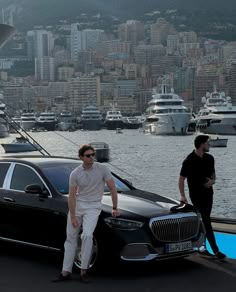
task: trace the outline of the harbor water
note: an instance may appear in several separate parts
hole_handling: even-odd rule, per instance
[[[83,131],[79,130],[74,132],[30,132],[30,135],[38,142],[52,155],[59,155],[71,157],[76,157],[78,152],[78,147],[83,144],[93,142],[104,142],[109,145],[111,160],[109,164],[110,169],[122,177],[132,182],[134,186],[172,198],[179,200],[178,178],[183,159],[194,149],[193,142],[195,135],[181,136],[157,136],[146,134],[138,130],[122,130],[122,133],[117,134],[116,131],[111,130],[89,131]],[[217,179],[214,188],[214,204],[212,212],[213,216],[236,218],[236,177],[235,173],[236,167],[236,153],[235,149],[236,141],[236,136],[227,136],[229,145],[225,148],[211,148],[210,152],[215,158],[216,173]],[[0,143],[13,140],[16,135],[11,134],[9,138],[0,139]],[[0,147],[0,154],[4,153],[3,147]],[[187,188],[186,184],[186,193],[188,193]]]

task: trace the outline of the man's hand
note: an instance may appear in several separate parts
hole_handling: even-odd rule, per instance
[[[215,183],[215,179],[209,178],[207,178],[207,181],[204,185],[205,188],[209,188],[213,186]]]
[[[181,195],[180,200],[181,203],[189,204],[188,203],[187,199],[185,195]]]
[[[120,216],[120,213],[118,209],[113,209],[112,212],[112,217],[116,217]]]
[[[71,222],[73,227],[75,228],[79,226],[79,223],[76,217],[75,216],[71,216]]]

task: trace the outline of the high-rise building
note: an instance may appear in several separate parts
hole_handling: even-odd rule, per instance
[[[58,70],[58,80],[61,81],[67,81],[71,79],[74,75],[74,69],[73,67],[61,66],[63,67],[59,67]]]
[[[70,79],[70,103],[72,106],[73,111],[78,113],[81,112],[84,107],[88,105],[100,105],[100,78],[98,77],[84,76],[80,77]]]
[[[55,79],[55,69],[54,58],[52,57],[44,57],[40,58],[35,58],[35,78],[36,80],[45,81],[54,81]]]
[[[135,48],[134,56],[135,54],[135,61],[137,64],[144,65],[151,65],[153,61],[155,58],[164,56],[166,52],[166,50],[163,45],[140,45]]]
[[[168,35],[167,38],[167,53],[168,55],[172,55],[178,53],[179,45],[179,37],[176,33],[176,35]]]
[[[74,62],[78,62],[78,55],[80,51],[85,51],[91,49],[95,49],[97,46],[104,33],[104,31],[103,30],[95,29],[87,29],[80,31],[79,31],[77,22],[71,25],[71,57]]]
[[[131,42],[132,45],[137,45],[139,41],[145,40],[144,39],[144,25],[142,22],[135,20],[129,20],[125,23],[121,23],[123,24],[118,25],[118,36],[121,41],[126,42],[126,41]]]
[[[168,35],[173,35],[177,34],[176,30],[175,30],[174,26],[169,23],[163,18],[158,18],[156,22],[157,23],[152,24],[151,27],[151,43],[152,45],[165,44],[167,40]]]
[[[228,90],[230,98],[231,96],[232,102],[235,106],[236,102],[236,60],[235,62],[231,64],[231,67],[229,72],[228,85]]]
[[[52,56],[52,52],[54,47],[54,40],[52,32],[44,30],[34,30],[32,31],[28,31],[27,34],[27,51],[28,57],[31,61],[35,58],[41,58],[47,56]]]

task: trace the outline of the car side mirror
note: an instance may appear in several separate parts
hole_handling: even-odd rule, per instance
[[[27,185],[25,188],[25,191],[26,193],[37,194],[41,197],[47,198],[48,197],[48,193],[45,189],[44,191],[43,188],[38,184],[29,184],[31,185]]]

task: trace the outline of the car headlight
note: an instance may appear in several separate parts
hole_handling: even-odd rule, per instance
[[[105,218],[104,220],[107,225],[112,228],[124,230],[130,230],[128,231],[135,230],[140,228],[145,224],[142,222],[125,219],[122,219],[118,218],[108,217],[109,218]]]

